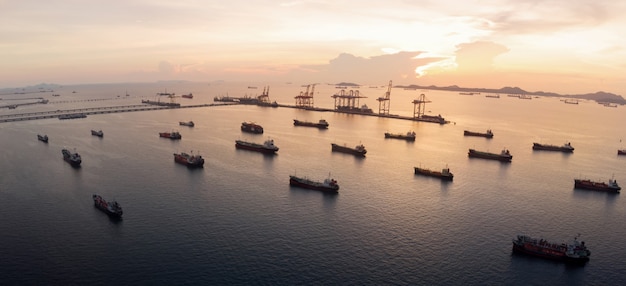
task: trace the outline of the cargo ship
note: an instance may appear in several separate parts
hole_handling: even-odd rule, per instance
[[[159,133],[159,136],[163,138],[168,138],[173,140],[177,140],[182,139],[182,135],[178,132],[174,131],[172,132],[163,132]]]
[[[194,127],[195,125],[196,124],[192,121],[187,121],[189,122],[179,122],[179,125],[183,126]]]
[[[525,235],[518,235],[516,239],[513,240],[513,252],[519,253],[560,261],[574,263],[581,263],[583,264],[589,261],[590,252],[585,245],[584,241],[578,241],[576,236],[571,244],[561,243],[552,243],[546,240],[533,238]]]
[[[511,162],[513,156],[510,154],[509,150],[505,149],[502,150],[500,154],[474,150],[475,149],[469,149],[468,156],[470,157],[488,159],[493,160],[497,160],[503,162]]]
[[[615,179],[609,179],[608,183],[606,182],[596,182],[586,179],[575,179],[575,183],[574,188],[592,190],[597,191],[601,191],[615,193],[620,193],[621,187],[617,183]]]
[[[571,153],[574,151],[574,147],[571,146],[570,142],[568,142],[561,146],[547,144],[533,143],[533,150],[558,151],[567,153]]]
[[[339,152],[351,154],[358,156],[364,156],[367,152],[363,144],[356,145],[354,148],[348,147],[344,145],[344,146],[339,145],[334,143],[331,143],[332,149],[332,151],[337,152]]]
[[[242,149],[260,152],[266,154],[272,154],[276,153],[279,149],[274,143],[273,139],[268,139],[262,144],[255,143],[251,142],[248,142],[240,140],[236,140],[236,142],[235,147],[238,149]]]
[[[257,124],[250,122],[242,122],[241,129],[241,131],[256,134],[262,134],[264,131],[263,127]]]
[[[193,98],[193,94],[191,93],[187,94],[184,94],[180,97],[184,98],[191,99]]]
[[[101,130],[95,131],[97,130],[91,130],[91,135],[97,136],[99,137],[103,137],[103,131]]]
[[[46,135],[40,135],[38,134],[37,136],[38,140],[44,142],[44,143],[48,143],[48,136]]]
[[[442,169],[441,171],[436,171],[418,167],[414,167],[414,173],[417,175],[423,175],[427,176],[436,177],[446,181],[452,181],[453,179],[453,175],[447,167]]]
[[[108,202],[105,200],[100,196],[96,194],[93,194],[94,206],[113,218],[121,219],[123,212],[122,208],[121,207],[116,201]]]
[[[199,168],[203,167],[204,161],[204,160],[201,155],[196,155],[190,154],[183,152],[179,153],[174,153],[174,161],[177,163],[185,165],[188,167],[193,168]]]
[[[290,185],[293,186],[326,192],[331,193],[337,193],[339,189],[339,184],[338,186],[337,181],[331,178],[326,178],[323,182],[313,181],[307,178],[303,178],[291,175],[290,176]]]
[[[300,126],[315,127],[321,129],[327,129],[329,125],[327,121],[323,119],[321,119],[316,123],[314,122],[302,121],[295,119],[294,120],[294,126]]]
[[[396,134],[387,132],[385,134],[384,132],[385,138],[397,139],[400,139],[408,141],[415,141],[416,137],[416,133],[414,131],[410,131],[405,134],[397,133]]]
[[[66,149],[62,149],[63,159],[67,162],[74,167],[78,167],[81,165],[82,161],[82,160],[81,156],[77,153],[72,153],[68,150]]]
[[[626,155],[626,149],[618,149],[617,154],[620,155]]]
[[[494,135],[490,129],[488,129],[485,133],[477,132],[472,131],[464,130],[464,136],[473,136],[489,138],[493,138]]]

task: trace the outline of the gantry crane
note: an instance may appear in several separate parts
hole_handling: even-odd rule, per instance
[[[420,94],[419,99],[413,100],[412,102],[414,105],[414,109],[413,114],[414,112],[413,118],[419,118],[423,116],[425,111],[425,105],[430,102],[432,101],[427,100],[425,95],[424,94]]]
[[[389,115],[390,107],[390,95],[392,86],[392,82],[390,79],[388,86],[387,92],[385,93],[384,97],[380,97],[376,100],[379,101],[379,114],[385,115]]]

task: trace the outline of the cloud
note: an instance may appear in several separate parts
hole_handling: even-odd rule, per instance
[[[465,43],[457,45],[456,58],[457,70],[462,73],[469,72],[487,72],[493,70],[493,61],[497,56],[510,51],[507,47],[493,42],[481,41],[477,41],[479,42]]]

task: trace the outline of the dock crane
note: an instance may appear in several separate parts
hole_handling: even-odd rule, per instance
[[[307,84],[306,92],[301,91],[299,95],[295,97],[296,101],[296,107],[301,108],[312,108],[314,103],[313,98],[316,84],[308,85]]]
[[[412,102],[414,105],[414,109],[413,114],[414,112],[413,119],[420,118],[424,115],[425,109],[425,104],[431,102],[431,101],[426,99],[426,97],[424,94],[420,94],[419,99],[413,100]]]
[[[379,101],[379,114],[385,115],[389,115],[390,107],[390,95],[392,86],[392,82],[390,79],[388,86],[387,92],[385,93],[384,97],[380,97],[376,99]]]

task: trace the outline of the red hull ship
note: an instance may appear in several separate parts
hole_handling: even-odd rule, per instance
[[[123,213],[123,211],[121,207],[116,201],[108,202],[101,197],[101,196],[94,194],[93,197],[94,202],[94,206],[104,212],[108,215],[113,218],[121,219],[121,217]]]
[[[178,132],[161,132],[163,133],[159,133],[159,136],[163,138],[168,138],[174,140],[182,139],[182,135]]]
[[[258,134],[262,134],[264,131],[263,127],[257,124],[250,122],[243,122],[241,126],[241,131],[251,133]]]
[[[612,179],[609,180],[608,183],[602,182],[596,182],[586,179],[588,180],[579,179],[575,179],[575,188],[581,189],[585,189],[599,191],[610,192],[615,193],[619,193],[621,189],[617,183],[616,180]]]
[[[180,97],[185,98],[191,99],[193,98],[193,94],[191,93],[187,94],[185,94]]]
[[[513,252],[520,253],[543,258],[572,263],[585,263],[589,260],[590,252],[586,247],[584,241],[579,242],[576,237],[573,242],[569,244],[563,243],[551,243],[543,239],[538,239],[523,235],[518,235],[517,239],[513,240]]]
[[[306,178],[302,178],[290,175],[290,185],[293,186],[326,192],[333,193],[337,193],[339,189],[339,184],[338,186],[337,181],[331,178],[327,178],[322,182],[313,181]]]
[[[191,155],[187,153],[183,152],[182,152],[178,154],[174,153],[174,161],[177,163],[185,165],[188,167],[193,168],[202,168],[204,163],[204,159],[199,155]]]

